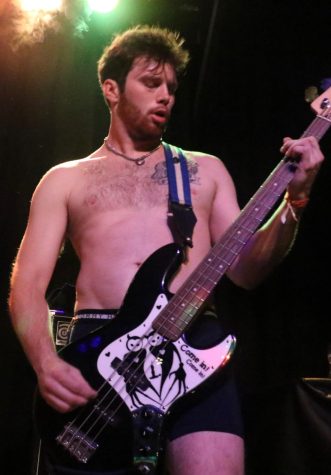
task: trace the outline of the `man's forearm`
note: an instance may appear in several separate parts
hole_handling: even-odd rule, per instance
[[[49,357],[53,357],[56,353],[49,325],[48,315],[49,315],[47,302],[43,297],[34,295],[34,291],[14,289],[11,292],[9,299],[9,308],[13,326],[16,333],[25,353],[36,373],[40,371]]]
[[[270,274],[275,267],[281,262],[291,249],[295,239],[298,229],[299,222],[305,206],[295,207],[288,201],[284,199],[283,201],[267,223],[256,232],[245,246],[239,257],[229,271],[228,275],[239,286],[250,289],[255,287]]]

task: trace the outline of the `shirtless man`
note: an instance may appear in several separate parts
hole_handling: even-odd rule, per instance
[[[171,32],[156,28],[138,27],[117,37],[99,61],[99,77],[104,97],[111,111],[111,123],[105,143],[87,158],[58,165],[45,174],[34,193],[27,227],[13,271],[10,304],[13,325],[37,376],[41,394],[50,406],[64,413],[93,399],[97,394],[84,379],[78,369],[66,363],[57,356],[49,329],[45,294],[65,236],[71,240],[81,263],[76,286],[77,294],[76,311],[88,309],[115,309],[120,307],[128,287],[138,268],[153,251],[174,240],[166,221],[168,194],[167,182],[158,179],[158,171],[165,161],[161,139],[174,104],[178,78],[189,59],[179,38]],[[256,285],[284,258],[293,243],[303,206],[308,200],[312,185],[323,158],[316,140],[310,137],[297,140],[286,138],[281,148],[282,153],[300,159],[300,165],[288,188],[289,201],[284,200],[267,224],[255,234],[228,272],[229,277],[238,285],[248,289]],[[212,244],[221,237],[240,212],[232,179],[219,159],[199,152],[185,152],[189,167],[193,208],[197,217],[193,238],[194,247],[188,250],[188,258],[170,285],[174,293],[205,255]],[[223,429],[220,420],[220,429],[210,431],[199,427],[170,440],[167,449],[169,474],[174,475],[242,475],[244,452],[242,433]],[[146,154],[144,164],[133,163]]]

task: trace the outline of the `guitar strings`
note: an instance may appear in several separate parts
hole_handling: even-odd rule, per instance
[[[136,374],[140,371],[147,361],[143,359],[141,362],[130,375],[127,381],[122,388],[116,390],[117,384],[123,382],[121,376],[115,371],[113,371],[101,386],[98,391],[100,392],[103,387],[108,384],[109,381],[114,375],[119,376],[116,381],[105,395],[99,400],[99,404],[103,403],[112,391],[117,391],[112,400],[108,404],[105,409],[105,413],[108,409],[119,396],[123,390],[127,393],[127,396],[132,397],[132,394],[135,392],[141,381],[141,375],[132,386],[131,391],[126,391],[126,386],[130,379],[135,379]],[[95,404],[94,408],[81,424],[78,430],[79,431],[88,420],[92,417],[93,413],[97,408]],[[116,409],[113,412],[114,417],[123,404],[126,397],[120,397],[120,402]],[[165,339],[161,334],[162,340],[162,348],[163,350],[172,342]],[[99,412],[98,418],[94,422],[86,435],[92,430],[102,417]],[[94,438],[94,441],[109,423],[106,421]],[[146,342],[145,346],[142,346],[141,350],[137,353],[136,357],[141,355],[142,351],[146,350],[148,343]],[[155,356],[152,360],[148,369],[152,367],[153,363],[158,359]],[[152,326],[143,336],[147,336],[151,330],[155,331]],[[159,404],[161,404],[168,395],[169,391],[165,396],[163,400],[160,400]],[[130,368],[134,363],[132,361],[126,370],[130,370]],[[72,423],[72,425],[77,421],[78,416]],[[75,439],[75,434],[73,434],[72,439]],[[177,329],[181,329],[179,325]],[[158,317],[163,312],[161,311]]]
[[[138,371],[140,371],[145,364],[147,360],[142,360],[139,366],[136,367],[134,372],[130,374],[130,376],[127,381],[121,388],[116,390],[117,383],[122,383],[122,377],[115,371],[113,371],[100,387],[98,391],[99,393],[106,384],[108,387],[108,382],[114,375],[119,376],[114,385],[113,383],[108,391],[98,402],[99,405],[104,402],[106,398],[110,395],[112,391],[116,391],[119,394],[115,394],[111,401],[109,401],[106,407],[102,412],[106,412],[113,403],[119,396],[123,390],[127,393],[127,396],[131,397],[134,392],[135,392],[141,381],[141,375],[132,386],[131,391],[126,391],[127,383],[133,378],[134,380]],[[77,429],[76,433],[72,434],[71,442],[77,434],[93,415],[94,412],[98,411],[98,417],[91,426],[86,435],[88,435],[98,422],[102,419],[102,415],[98,410],[98,406],[94,404],[94,408]],[[120,402],[116,409],[113,412],[114,417],[123,404],[126,397],[120,396]],[[164,350],[170,342],[161,335],[162,341],[162,350]],[[106,421],[92,441],[94,441],[100,434],[108,424]],[[79,413],[76,418],[69,424],[67,430],[73,427],[74,423],[76,422],[80,415]],[[140,355],[147,348],[148,342],[146,342],[145,346],[142,346],[140,353],[138,352],[136,357]],[[155,356],[152,360],[148,369],[152,367],[153,363],[158,359]],[[155,331],[152,326],[143,336],[147,336],[151,330]],[[128,371],[135,362],[131,362],[127,369]],[[165,398],[158,403],[161,405]],[[77,448],[78,450],[81,444],[80,443]],[[82,439],[81,443],[83,443]]]
[[[132,391],[126,391],[126,387],[127,381],[121,388],[117,390],[115,388],[116,383],[120,383],[122,382],[122,377],[115,371],[113,371],[113,375],[118,375],[117,382],[111,386],[107,393],[98,402],[99,405],[114,391],[119,394],[114,394],[113,398],[109,401],[107,406],[100,412],[106,412],[116,399],[119,399],[119,403],[113,412],[113,416],[117,416],[116,415],[125,402],[126,397],[121,397],[120,394],[123,390],[127,393],[127,396],[131,396],[135,390],[141,379],[138,379],[132,387]],[[72,442],[85,424],[86,424],[93,415],[94,412],[97,412],[98,416],[85,434],[87,437],[96,425],[104,417],[100,413],[96,405],[94,405],[88,416],[82,421],[76,432],[72,434],[71,441]],[[107,420],[93,437],[92,441],[94,442],[103,430],[107,427],[109,422]],[[140,363],[140,364],[130,376],[128,381],[136,375],[137,371],[140,371],[146,360]],[[79,418],[80,414],[78,414],[74,420],[68,425],[64,433],[66,434]],[[107,385],[108,387],[108,382],[113,376],[110,375],[106,381],[102,384],[98,390],[99,393],[103,387]],[[79,450],[84,441],[80,435],[80,442],[75,446],[75,451]],[[163,340],[163,350],[169,344],[169,340]],[[145,347],[141,347],[140,353],[147,348],[148,343],[146,341]],[[150,364],[149,369],[152,365],[157,358],[154,358],[153,362]],[[151,326],[149,330],[153,330]]]

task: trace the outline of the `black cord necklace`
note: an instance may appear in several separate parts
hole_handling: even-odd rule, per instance
[[[130,157],[118,151],[111,145],[107,139],[108,138],[104,138],[104,143],[107,149],[114,154],[134,163],[139,166],[143,165],[145,163],[145,159],[147,158],[160,148],[162,143],[158,144],[155,148],[139,157],[136,158]]]

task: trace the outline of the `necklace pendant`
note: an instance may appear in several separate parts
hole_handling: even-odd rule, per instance
[[[111,144],[107,141],[107,136],[104,140],[104,143],[107,149],[114,154],[123,158],[126,160],[133,162],[138,166],[141,166],[145,164],[145,159],[152,155],[155,152],[161,147],[162,143],[163,142],[158,143],[160,144],[152,150],[139,157],[135,158],[134,157],[130,157],[120,152],[113,148]]]

